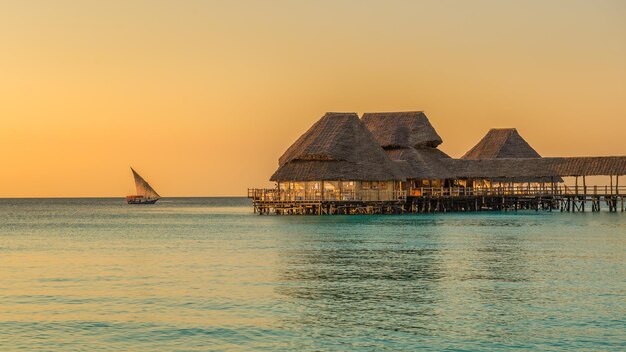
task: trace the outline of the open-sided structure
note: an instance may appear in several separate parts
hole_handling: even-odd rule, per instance
[[[356,113],[327,113],[289,147],[279,159],[279,167],[270,179],[276,182],[275,189],[250,189],[249,194],[258,213],[297,214],[339,214],[405,212],[523,209],[539,209],[584,210],[585,203],[591,201],[593,211],[599,211],[601,198],[615,212],[620,201],[624,210],[626,188],[619,185],[619,176],[626,174],[626,156],[544,158],[525,141],[515,129],[492,129],[460,159],[453,159],[437,148],[443,141],[422,111],[407,112],[367,113],[360,120]],[[587,187],[585,176],[610,175],[610,184],[603,187]],[[575,176],[575,186],[565,186],[561,177]],[[579,188],[578,179],[582,175],[582,184]]]
[[[327,113],[307,131],[280,157],[278,170],[272,175],[271,180],[277,182],[284,199],[317,201],[317,200],[391,200],[397,199],[397,192],[403,177],[395,164],[391,161],[380,147],[368,129],[364,126],[355,113]]]
[[[446,180],[452,179],[454,176],[440,160],[450,157],[437,148],[443,141],[434,128],[424,113],[420,111],[400,112],[365,113],[362,118],[365,125],[372,133],[380,145],[385,151],[390,159],[396,162],[406,181],[404,188],[416,190],[422,187],[440,187],[444,185]],[[419,195],[414,191],[413,195]]]
[[[518,132],[516,128],[499,128],[489,130],[487,134],[472,148],[460,158],[464,160],[514,159],[522,158],[525,159],[536,159],[542,157]],[[501,177],[493,174],[488,177],[465,178],[457,174],[460,183],[471,185],[478,187],[486,187],[499,186],[506,184],[518,186],[529,183],[534,184],[550,182],[563,182],[561,178],[554,174],[542,176],[536,175],[524,177]]]

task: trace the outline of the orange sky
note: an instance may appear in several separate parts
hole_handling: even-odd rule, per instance
[[[596,155],[626,155],[626,1],[448,1],[92,1],[22,1],[0,2],[0,197],[123,196],[134,191],[129,165],[133,165],[164,196],[200,196],[243,195],[248,186],[266,186],[282,152],[326,111],[371,111],[424,110],[444,140],[441,149],[458,158],[492,127],[515,127],[543,156]]]

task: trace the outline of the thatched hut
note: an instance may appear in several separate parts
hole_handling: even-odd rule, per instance
[[[402,173],[408,184],[403,188],[438,187],[444,186],[445,180],[455,177],[440,159],[449,158],[449,156],[437,148],[443,141],[422,111],[406,112],[365,113],[362,118],[363,121],[390,158],[398,164]]]
[[[278,182],[278,187],[286,197],[292,200],[392,200],[397,198],[402,176],[397,165],[390,160],[369,131],[355,113],[327,113],[307,131],[280,157],[278,170],[272,175],[271,180]]]
[[[476,211],[484,209],[551,209],[584,210],[585,201],[592,201],[592,211],[600,211],[600,199],[606,200],[610,211],[617,211],[619,200],[624,204],[624,187],[619,185],[620,176],[626,175],[626,157],[543,158],[513,129],[493,129],[475,146],[460,159],[453,159],[437,148],[443,142],[423,112],[392,112],[388,113],[365,113],[361,119],[354,113],[327,113],[292,144],[279,159],[279,167],[270,179],[278,184],[276,189],[248,189],[248,197],[253,199],[255,212],[262,214],[381,214],[389,213],[445,211]],[[585,176],[610,176],[609,186],[588,188]],[[575,187],[556,184],[562,181],[561,177],[575,177]],[[577,182],[582,176],[582,188]]]
[[[495,128],[490,130],[477,144],[461,157],[462,160],[508,159],[529,158],[527,159],[541,158],[541,156],[518,132],[515,128]],[[554,174],[543,177],[539,176],[517,177],[504,177],[496,175],[498,172],[494,169],[490,177],[484,178],[468,179],[465,183],[473,183],[475,187],[489,187],[495,184],[499,186],[505,184],[512,186],[531,183],[535,184],[549,182],[563,182],[561,178]],[[506,164],[506,162],[501,163],[496,162],[487,164],[497,166],[495,165]],[[483,169],[485,165],[476,164],[478,168]]]
[[[482,159],[505,158],[539,158],[541,157],[526,141],[518,132],[515,128],[503,128],[501,129],[492,129],[471,149],[461,157],[461,159],[476,160]]]
[[[604,157],[555,157],[533,158],[500,158],[475,160],[459,159],[448,159],[442,161],[448,168],[453,169],[459,178],[474,179],[505,180],[536,180],[532,182],[513,182],[513,184],[504,182],[496,182],[492,187],[509,187],[513,186],[519,189],[530,188],[532,183],[534,188],[545,187],[546,182],[553,189],[557,183],[563,182],[562,177],[575,177],[575,190],[586,194],[588,192],[585,176],[610,176],[610,191],[615,186],[615,194],[619,194],[619,176],[626,174],[626,156],[606,156]],[[582,189],[579,190],[578,177],[582,177]],[[615,184],[612,181],[615,176]]]

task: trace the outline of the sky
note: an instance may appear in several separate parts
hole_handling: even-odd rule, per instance
[[[94,1],[0,0],[0,197],[116,197],[134,193],[131,165],[163,196],[244,196],[248,187],[269,187],[281,153],[327,111],[362,112],[423,110],[445,142],[439,148],[456,158],[472,147],[492,127],[514,127],[542,156],[626,155],[626,1],[529,0],[293,1]]]

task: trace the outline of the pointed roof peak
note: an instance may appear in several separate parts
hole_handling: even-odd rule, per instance
[[[300,137],[279,159],[279,164],[281,165],[294,160],[348,160],[350,157],[348,153],[353,134],[356,127],[360,122],[356,113],[341,113],[327,112]]]
[[[327,113],[292,144],[279,159],[279,168],[270,180],[335,180],[340,179],[381,181],[394,179],[398,177],[397,169],[374,138],[355,113]]]
[[[388,112],[366,113],[363,114],[362,120],[383,148],[436,147],[443,142],[423,111],[405,111],[403,112]]]
[[[477,144],[464,155],[460,158],[473,160],[480,159],[507,158],[539,158],[541,157],[524,139],[515,128],[491,128],[488,132]]]

